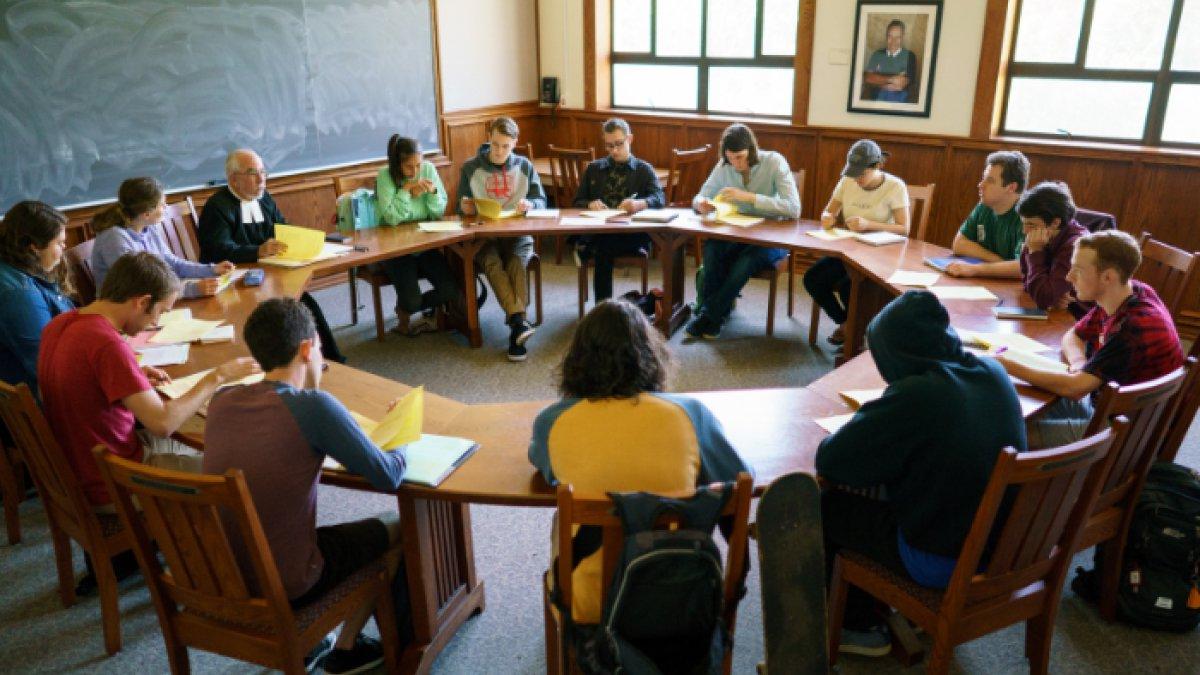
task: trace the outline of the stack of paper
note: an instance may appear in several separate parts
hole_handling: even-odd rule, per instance
[[[189,317],[185,318],[174,319],[162,326],[160,330],[151,337],[149,341],[154,344],[172,344],[192,342],[199,340],[222,324],[222,320],[205,320],[193,319]]]
[[[436,221],[418,222],[418,231],[430,233],[447,232],[461,231],[463,228],[462,222],[458,220],[444,220],[442,221]]]
[[[643,222],[650,222],[663,223],[668,222],[674,219],[678,216],[678,211],[670,209],[645,209],[632,215],[632,221]]]
[[[188,308],[183,308],[166,311],[161,314],[158,323],[159,327],[164,327],[175,322],[188,320],[192,320],[192,311]]]
[[[560,214],[560,210],[556,208],[545,208],[543,209],[532,209],[526,212],[525,217],[528,218],[558,218]]]
[[[994,351],[1002,348],[1008,350],[1016,350],[1033,353],[1053,350],[1054,348],[1043,344],[1024,335],[1016,333],[983,332],[955,328],[964,344],[981,348],[990,351]]]
[[[908,286],[929,288],[935,284],[940,277],[937,273],[920,272],[903,270],[897,270],[888,278],[887,282],[894,285],[901,286]]]
[[[234,340],[234,326],[230,324],[226,324],[217,327],[200,337],[201,344],[212,344],[222,342],[228,342]]]
[[[291,268],[298,268],[346,254],[354,250],[353,246],[323,242],[316,257],[300,260],[286,258],[282,256],[277,256],[259,259],[259,263],[280,267]]]
[[[472,200],[478,214],[484,218],[491,220],[497,220],[516,216],[518,213],[516,209],[503,209],[501,202],[491,199],[480,197],[476,197]]]
[[[739,214],[735,203],[729,202],[719,195],[711,201],[716,208],[716,214],[715,219],[717,222],[740,227],[750,227],[763,222],[765,218]]]
[[[847,413],[849,414],[838,415],[814,420],[815,423],[830,434],[834,434],[852,419],[855,413]]]
[[[139,365],[143,366],[156,367],[183,364],[189,359],[190,347],[187,343],[158,346],[146,346],[137,350],[137,360]]]
[[[156,389],[165,396],[172,399],[178,399],[185,395],[195,387],[198,382],[214,369],[208,369],[180,378],[174,378],[171,382],[157,385]],[[238,381],[224,384],[221,388],[243,384],[252,384],[262,381],[263,373],[256,373],[247,376]]]
[[[873,232],[856,233],[852,236],[858,241],[869,244],[873,246],[881,246],[907,242],[907,237],[895,233],[883,231],[871,231]]]
[[[275,238],[287,246],[286,250],[277,256],[282,259],[299,261],[310,260],[318,256],[322,251],[325,240],[325,231],[279,223],[275,225]]]
[[[597,210],[585,210],[580,212],[581,216],[587,217],[595,219],[606,220],[613,218],[619,218],[627,216],[626,212],[619,209],[601,209]]]
[[[853,409],[858,410],[862,405],[875,400],[881,397],[885,391],[884,387],[879,389],[850,390],[839,392],[841,395]]]
[[[935,286],[929,289],[932,292],[941,300],[966,300],[981,301],[988,300],[995,301],[1000,299],[986,288],[981,286]]]
[[[807,234],[812,237],[827,241],[834,241],[842,239],[854,237],[855,233],[849,230],[841,228],[837,228],[825,229],[808,230]]]
[[[1002,352],[1004,359],[1033,369],[1065,374],[1069,372],[1068,366],[1060,360],[1050,358],[1035,353],[1014,349],[1009,349]],[[996,354],[998,357],[1001,353],[998,349]]]
[[[235,269],[225,274],[221,275],[218,279],[218,285],[216,293],[218,294],[231,286],[240,279],[247,273],[248,269],[242,268],[244,269]]]

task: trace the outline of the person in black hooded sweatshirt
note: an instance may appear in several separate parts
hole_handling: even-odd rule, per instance
[[[867,556],[929,588],[946,587],[1001,449],[1007,446],[1026,451],[1026,434],[1020,405],[1009,376],[996,361],[965,352],[945,309],[929,291],[909,291],[887,305],[869,324],[866,338],[874,361],[888,385],[880,399],[864,404],[847,424],[819,444],[815,469],[830,485],[857,488],[885,486],[886,502],[831,487],[822,496],[822,513],[828,572],[837,550],[845,548]],[[847,599],[841,652],[881,656],[890,650],[890,641],[871,598],[853,586]]]

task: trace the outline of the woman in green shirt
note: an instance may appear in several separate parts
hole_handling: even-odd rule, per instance
[[[378,210],[381,221],[389,225],[440,219],[445,211],[447,199],[444,187],[433,164],[424,160],[416,140],[395,134],[388,141],[388,166],[381,169],[377,178],[376,190]],[[377,263],[396,289],[396,316],[432,310],[452,300],[458,293],[458,285],[440,249],[430,250]],[[432,317],[423,317],[409,324],[407,335],[412,336],[434,330],[436,326]],[[429,291],[421,292],[419,282],[423,276],[433,285]]]

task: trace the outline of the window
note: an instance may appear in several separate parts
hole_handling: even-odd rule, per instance
[[[793,63],[800,0],[611,0],[612,6],[612,103],[613,107],[781,117],[791,116],[794,81]]]
[[[1001,129],[1009,134],[1123,142],[1150,145],[1200,145],[1200,126],[1193,122],[1200,117],[1200,0],[1020,0],[1017,28],[1008,70],[1008,82]]]

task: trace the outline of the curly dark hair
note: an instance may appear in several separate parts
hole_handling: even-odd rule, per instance
[[[623,300],[607,300],[594,307],[579,324],[560,367],[559,391],[564,397],[589,399],[630,398],[642,393],[663,391],[673,368],[672,358],[658,331],[654,329],[639,308]]]
[[[42,269],[37,254],[33,249],[44,249],[65,230],[68,220],[61,211],[43,202],[29,200],[16,203],[0,221],[0,260],[19,270],[58,283],[60,291],[67,296],[74,292],[69,266],[62,260],[49,274]]]

